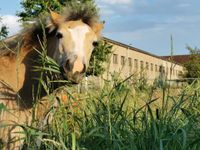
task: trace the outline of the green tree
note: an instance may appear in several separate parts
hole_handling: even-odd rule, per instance
[[[95,14],[99,14],[98,8],[96,7],[95,2],[94,0],[33,0],[25,0],[21,2],[21,5],[23,9],[22,11],[17,13],[17,14],[21,19],[22,22],[31,21],[39,16],[47,13],[48,11],[49,13],[49,9],[58,12],[60,12],[65,5],[71,5],[76,8],[77,7],[82,5],[83,4],[88,4],[92,6],[91,9],[93,9],[93,10]],[[87,73],[87,75],[98,75],[102,74],[105,70],[105,66],[104,63],[109,61],[109,55],[111,52],[112,46],[105,42],[101,41],[98,45],[94,50],[92,54],[89,67]]]
[[[6,37],[7,37],[8,33],[8,29],[6,25],[2,25],[0,29],[0,40],[1,40]],[[1,17],[0,19],[0,24],[1,22]]]
[[[102,40],[98,42],[98,46],[94,49],[90,60],[89,65],[87,72],[87,75],[93,75],[98,76],[102,74],[103,74],[106,69],[106,63],[108,63],[110,59],[110,55],[112,52],[112,45],[111,45],[106,42]]]
[[[187,70],[186,77],[189,78],[200,78],[200,49],[196,47],[194,48],[188,46],[187,49],[189,50],[190,54],[190,60],[183,65],[185,66]]]
[[[44,14],[50,10],[48,9],[59,12],[63,9],[61,8],[67,4],[83,3],[90,2],[93,4],[94,4],[94,1],[92,0],[24,0],[20,3],[23,9],[21,12],[17,12],[17,14],[21,19],[21,21],[31,21],[35,18],[42,14]]]

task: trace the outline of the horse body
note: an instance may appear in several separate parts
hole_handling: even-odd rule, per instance
[[[33,51],[33,48],[38,47],[37,45],[28,46],[26,45],[21,45],[19,52],[19,54],[15,55],[11,53],[0,57],[0,104],[6,105],[6,110],[3,110],[0,114],[0,137],[3,141],[5,146],[4,149],[6,150],[15,149],[19,149],[22,144],[24,135],[24,134],[19,132],[21,132],[24,130],[19,126],[24,124],[29,125],[31,121],[32,112],[31,107],[33,102],[32,99],[33,98],[32,93],[32,87],[35,83],[33,77],[37,77],[37,74],[31,71],[32,65],[34,65],[34,62],[30,61],[37,57],[36,52]]]
[[[22,87],[24,80],[25,69],[25,65],[21,63],[18,64],[16,60],[16,58],[15,56],[11,56],[13,57],[11,58],[7,56],[5,57],[0,58],[0,71],[1,69],[0,80],[2,81],[6,81],[6,83],[12,87],[14,91],[18,91],[17,90]]]
[[[5,149],[19,149],[20,142],[16,142],[10,143],[14,137],[14,140],[18,140],[23,136],[18,133],[23,130],[17,124],[29,124],[31,120],[32,113],[33,97],[34,96],[33,87],[37,88],[38,81],[34,79],[39,77],[40,73],[33,71],[33,66],[38,65],[36,61],[38,57],[38,53],[35,49],[41,52],[42,48],[41,41],[43,42],[42,34],[43,29],[31,29],[23,33],[20,37],[22,42],[17,53],[15,54],[9,52],[0,56],[0,103],[4,104],[7,110],[0,112],[0,139],[3,139],[5,143]],[[82,20],[84,18],[75,18],[75,20],[68,20],[64,17],[54,12],[51,12],[50,17],[50,22],[47,24],[45,24],[46,36],[47,52],[48,56],[52,58],[59,64],[62,69],[63,76],[67,79],[77,83],[81,80],[86,70],[93,48],[94,48],[92,43],[97,41],[98,36],[99,32],[102,28],[102,24],[96,22],[93,24],[88,24]],[[2,128],[1,126],[5,124],[10,126]],[[37,111],[45,111],[41,109]]]

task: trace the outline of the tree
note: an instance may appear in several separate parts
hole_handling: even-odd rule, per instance
[[[106,69],[106,64],[104,63],[108,63],[110,59],[110,57],[109,57],[112,52],[112,45],[111,45],[106,42],[105,43],[102,39],[102,41],[98,42],[98,46],[94,49],[90,60],[89,65],[87,72],[87,75],[93,75],[98,76],[102,74],[103,74]]]
[[[81,5],[84,4],[88,4],[92,6],[91,9],[93,9],[93,10],[95,14],[99,14],[99,11],[95,4],[94,0],[33,0],[25,0],[21,2],[21,4],[23,9],[22,12],[18,12],[17,14],[21,19],[22,22],[31,21],[38,17],[39,16],[47,13],[48,11],[49,13],[49,9],[58,12],[60,12],[65,5],[71,5],[76,8],[76,7]],[[91,59],[89,63],[90,64],[87,73],[87,75],[98,75],[102,74],[105,70],[105,66],[104,63],[107,62],[108,62],[109,55],[111,52],[112,46],[105,42],[101,41],[98,45],[94,50],[92,54]]]
[[[3,25],[2,25],[0,29],[0,40],[1,40],[6,37],[7,37],[8,33],[8,30],[7,26]],[[0,19],[0,24],[1,22],[1,17]]]
[[[184,65],[187,70],[186,77],[189,78],[200,78],[200,49],[196,48],[192,48],[188,46],[187,49],[189,50],[190,54],[190,60],[184,64]]]
[[[40,15],[44,14],[49,11],[49,9],[54,11],[59,12],[63,9],[61,8],[67,4],[82,3],[84,3],[89,2],[94,4],[94,1],[92,0],[33,0],[24,0],[20,3],[23,9],[22,11],[17,13],[17,14],[21,19],[21,21],[32,21],[32,20]]]

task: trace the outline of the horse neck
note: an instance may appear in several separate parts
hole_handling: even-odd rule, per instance
[[[47,52],[48,56],[52,57],[53,59],[53,57],[58,45],[57,44],[57,39],[54,37],[48,37],[47,40]]]
[[[39,71],[37,72],[33,71],[33,67],[43,65],[39,62],[40,56],[41,54],[46,53],[51,57],[53,54],[53,49],[55,48],[54,43],[55,43],[53,38],[49,37],[46,37],[48,38],[44,41],[40,40],[43,38],[41,38],[37,40],[31,41],[26,41],[22,49],[21,55],[24,55],[24,59],[22,61],[23,64],[25,64],[26,72],[24,85],[25,83],[28,87],[28,85],[37,84],[35,78],[37,78],[40,76],[40,72]],[[31,90],[31,87],[30,88]]]
[[[38,72],[34,72],[33,70],[33,66],[37,65],[41,65],[38,63],[36,65],[35,60],[39,59],[39,53],[35,50],[41,51],[43,50],[41,45],[39,41],[33,41],[29,38],[30,39],[24,39],[23,44],[20,49],[18,54],[10,56],[0,57],[0,73],[1,71],[0,78],[0,94],[5,91],[1,91],[1,81],[5,82],[8,87],[12,87],[12,91],[15,92],[19,93],[22,99],[24,100],[28,100],[26,106],[31,106],[32,102],[32,88],[34,84],[36,88],[37,86],[38,82],[34,79],[38,77],[40,73]],[[47,51],[53,54],[52,50],[55,48],[52,37],[51,39],[47,38]]]
[[[57,38],[53,37],[55,36],[50,36],[46,35],[46,37],[37,37],[33,38],[36,40],[32,40],[31,37],[26,38],[25,41],[26,41],[24,45],[25,49],[25,51],[21,52],[25,54],[25,55],[30,52],[33,51],[39,54],[37,51],[42,52],[44,52],[48,54],[48,56],[53,57],[55,51],[57,47]]]
[[[8,55],[1,58],[0,59],[0,64],[7,64],[5,65],[1,65],[0,68],[1,72],[2,70],[2,74],[0,74],[0,80],[4,81],[14,89],[14,91],[18,91],[23,85],[25,81],[26,83],[26,75],[28,71],[29,73],[31,69],[34,64],[33,60],[34,60],[39,57],[38,56],[38,54],[40,53],[36,52],[36,49],[40,51],[41,48],[40,43],[39,41],[33,41],[32,38],[27,35],[24,35],[21,45],[18,51],[20,51],[17,53],[12,55]],[[9,77],[5,74],[9,74],[10,75]]]

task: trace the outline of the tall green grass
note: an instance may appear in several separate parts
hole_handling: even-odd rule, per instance
[[[91,89],[85,93],[80,94],[76,97],[72,97],[74,90],[72,87],[63,87],[64,92],[68,95],[69,104],[65,105],[60,105],[54,109],[53,115],[53,119],[50,124],[46,125],[45,129],[41,130],[38,126],[29,127],[29,131],[27,134],[26,144],[28,149],[56,149],[60,150],[65,149],[79,149],[98,150],[111,149],[116,150],[120,149],[153,150],[159,149],[160,150],[168,149],[173,150],[185,149],[198,150],[200,146],[200,82],[185,87],[181,89],[179,94],[171,94],[167,88],[157,89],[155,88],[157,87],[149,86],[148,90],[138,90],[133,92],[134,88],[139,85],[130,85],[130,79],[124,80],[118,80],[112,77],[111,81],[105,81],[105,86],[97,91]],[[162,93],[160,98],[152,95],[159,91]],[[72,104],[74,102],[78,102],[78,106],[73,108]],[[160,103],[160,106],[155,106],[154,103]]]

